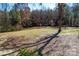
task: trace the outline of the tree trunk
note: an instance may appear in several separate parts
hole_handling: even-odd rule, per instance
[[[59,13],[58,20],[59,18],[58,23],[59,27],[58,32],[59,34],[61,32],[62,22],[64,15],[64,3],[58,3],[58,15]]]

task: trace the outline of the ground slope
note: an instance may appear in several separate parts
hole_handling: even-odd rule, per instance
[[[67,27],[69,28],[62,28],[62,32],[60,33],[58,37],[54,38],[50,43],[50,45],[49,43],[47,47],[46,45],[46,47],[43,51],[43,54],[46,55],[79,55],[79,50],[78,52],[79,48],[79,45],[78,47],[79,43],[79,28],[73,28]],[[3,44],[3,46],[8,47],[6,48],[11,48],[17,46],[18,46],[24,43],[31,43],[39,40],[40,37],[43,37],[47,35],[47,36],[52,33],[55,33],[57,30],[57,28],[47,27],[42,27],[38,28],[40,27],[34,27],[36,28],[24,29],[26,30],[12,32],[0,33],[0,45]],[[5,50],[1,51],[3,50],[0,51],[0,55],[8,53],[14,51],[12,49],[10,50]],[[37,46],[34,48],[38,48],[41,46]],[[7,43],[5,42],[8,41]],[[11,54],[14,55],[16,54]]]

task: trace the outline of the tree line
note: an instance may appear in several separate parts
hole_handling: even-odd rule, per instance
[[[32,10],[31,12],[29,5],[28,7],[29,4],[27,3],[15,3],[9,11],[10,5],[7,3],[1,3],[2,9],[1,7],[0,14],[0,32],[10,31],[19,30],[25,28],[39,26],[39,27],[44,26],[50,26],[54,27],[59,25],[60,21],[59,23],[59,16],[58,5],[56,5],[54,9],[51,9],[47,8],[49,9],[44,9],[45,6],[41,3],[39,3],[39,6],[41,6],[41,9]],[[73,6],[69,6],[69,4],[64,4],[64,8],[63,6],[64,10],[63,8],[64,12],[63,15],[62,26],[65,26],[72,27],[70,26],[79,27],[79,4],[75,3],[73,4],[71,5]],[[35,7],[34,3],[33,6]]]

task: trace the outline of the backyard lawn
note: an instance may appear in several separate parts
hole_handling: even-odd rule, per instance
[[[22,36],[29,39],[33,39],[42,35],[48,35],[46,34],[56,33],[58,29],[57,28],[49,27],[31,27],[33,28],[28,28],[20,31],[16,31],[10,32],[0,33],[0,38],[14,37],[17,36]],[[77,35],[79,32],[79,28],[69,27],[65,28],[62,28],[62,32],[58,35]]]
[[[16,47],[15,46],[16,43],[16,46],[20,45],[24,43],[28,43],[33,42],[33,43],[39,40],[40,39],[35,39],[38,38],[39,38],[43,35],[48,35],[54,33],[56,33],[58,29],[53,27],[31,27],[33,28],[28,28],[24,30],[19,31],[15,31],[11,32],[0,33],[0,44],[4,44],[1,46],[8,48]],[[51,42],[47,47],[49,46],[49,48],[45,48],[45,49],[49,49],[50,51],[51,47],[53,47],[53,51],[49,52],[51,53],[46,55],[79,55],[79,53],[75,53],[77,52],[75,51],[79,51],[79,49],[75,49],[77,48],[79,47],[79,42],[78,38],[79,34],[79,28],[69,27],[65,28],[62,28],[62,32],[58,35],[60,36],[56,38],[53,38],[55,39],[51,41]],[[9,51],[6,50],[4,51],[0,51],[0,55],[6,54],[14,50],[7,50]],[[56,43],[54,45],[53,43],[56,39]],[[73,52],[72,53],[73,50],[74,49],[76,50]],[[73,47],[76,46],[76,48]],[[66,48],[70,47],[69,48],[69,49]],[[43,50],[46,51],[48,50]],[[15,53],[14,55],[16,55]],[[17,38],[18,37],[20,38]],[[54,51],[55,50],[57,51]],[[69,51],[71,52],[68,52]]]

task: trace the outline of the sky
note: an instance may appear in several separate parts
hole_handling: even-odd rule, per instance
[[[57,5],[54,3],[43,3],[44,8],[43,6],[43,8],[48,9],[52,9]],[[38,5],[38,3],[35,3],[35,6],[33,6],[33,3],[29,3],[28,5],[30,8],[30,10],[41,9],[41,6]],[[15,4],[13,3],[9,3],[8,11],[9,10],[13,8],[11,7]],[[0,2],[0,8],[2,11],[2,7]]]
[[[42,8],[45,9],[54,9],[55,8],[57,4],[55,3],[43,3],[43,7]],[[37,9],[41,9],[41,6],[40,7],[38,3],[29,3],[28,6],[29,6],[31,11]],[[9,3],[8,11],[9,10],[11,10],[14,4],[15,3]],[[0,2],[0,10],[2,10],[2,7]],[[73,4],[68,4],[71,5]],[[36,5],[33,5],[34,4]]]
[[[44,8],[43,6],[42,8],[45,9],[43,8],[48,9],[54,9],[56,5],[55,3],[43,3]],[[33,4],[29,4],[30,9],[33,10],[37,9],[41,9],[41,6],[40,7],[37,3],[36,6],[31,5]]]

